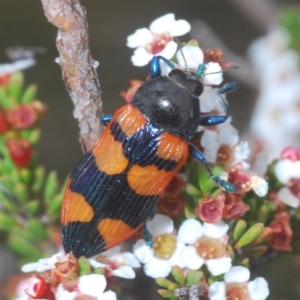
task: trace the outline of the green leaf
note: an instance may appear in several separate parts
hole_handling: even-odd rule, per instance
[[[36,200],[32,200],[28,202],[24,205],[25,209],[25,210],[30,217],[35,216],[37,212],[38,212],[40,208],[40,204],[39,200],[35,199]]]
[[[30,241],[26,239],[27,238],[23,236],[18,234],[10,234],[8,240],[8,245],[11,250],[18,255],[19,255],[23,257],[30,257],[34,261],[42,257],[43,253],[44,252],[40,249]]]
[[[191,183],[187,183],[186,186],[186,190],[187,194],[188,194],[193,197],[197,199],[202,198],[203,195],[204,194],[193,185]]]
[[[187,284],[193,286],[191,285],[195,285],[199,284],[200,280],[204,277],[204,275],[202,271],[192,270],[191,270],[187,273],[186,278],[186,280]]]
[[[2,109],[6,110],[9,106],[8,95],[7,97],[6,91],[4,87],[5,86],[0,85],[0,105]]]
[[[35,240],[40,241],[45,240],[47,236],[47,229],[45,225],[38,219],[33,219],[33,218],[28,221],[27,226],[28,230],[34,235],[35,239]]]
[[[41,130],[38,128],[33,128],[35,129],[31,129],[29,134],[27,138],[32,145],[34,145],[39,141],[41,134]]]
[[[56,194],[58,188],[59,182],[58,184],[57,174],[55,171],[51,171],[53,172],[50,172],[46,180],[44,191],[44,198],[46,203],[50,203],[52,201],[52,197]]]
[[[21,102],[25,104],[26,103],[28,103],[35,99],[37,92],[38,86],[36,84],[32,84],[28,86],[24,92],[21,99]]]
[[[177,283],[179,283],[181,285],[185,285],[185,277],[183,271],[180,267],[177,266],[173,266],[171,270],[171,272],[173,276]]]
[[[233,233],[233,239],[235,242],[238,241],[245,232],[247,228],[247,222],[241,219],[236,223]]]
[[[78,259],[78,263],[79,273],[80,275],[84,275],[91,274],[92,273],[91,268],[91,266],[87,258],[83,256],[82,256]]]
[[[14,193],[16,197],[20,203],[27,203],[29,200],[29,194],[28,189],[26,185],[22,183],[17,183],[14,189]]]
[[[23,90],[24,78],[23,73],[21,72],[15,72],[11,74],[8,86],[8,91],[9,95],[15,98],[18,103],[19,101],[17,100],[19,100]]]
[[[160,289],[157,291],[160,296],[164,298],[175,299],[176,299],[178,298],[174,296],[174,292],[166,290]]]
[[[235,246],[236,249],[238,249],[247,245],[254,241],[257,238],[263,233],[264,229],[264,225],[260,223],[257,223],[251,227],[244,233]]]
[[[268,209],[267,205],[264,204],[260,207],[257,218],[257,222],[264,224],[265,224],[266,221],[268,217]]]
[[[171,281],[165,278],[156,278],[156,282],[158,285],[167,289],[169,289],[169,286],[173,285],[174,283]]]
[[[63,197],[61,194],[59,195],[54,196],[47,206],[47,212],[50,216],[51,220],[54,221],[58,220],[60,216],[61,206],[62,208],[62,201]]]
[[[34,181],[32,187],[33,192],[37,192],[36,193],[40,191],[42,187],[45,177],[45,168],[41,166],[40,166],[36,168],[34,175]]]
[[[8,231],[12,228],[17,224],[17,222],[14,217],[9,214],[5,213],[0,211],[0,229],[6,231]]]

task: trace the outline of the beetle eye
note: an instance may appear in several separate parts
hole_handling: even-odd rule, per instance
[[[179,69],[174,69],[168,75],[171,80],[183,87],[191,93],[196,96],[199,97],[203,91],[203,85],[193,74],[185,72]]]

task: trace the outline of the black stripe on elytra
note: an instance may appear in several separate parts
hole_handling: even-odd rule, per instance
[[[177,161],[170,159],[165,159],[161,158],[156,155],[158,147],[161,137],[161,130],[158,129],[150,123],[146,123],[146,125],[136,133],[132,136],[128,136],[123,132],[119,123],[115,121],[111,125],[110,130],[115,140],[122,143],[123,153],[125,157],[129,160],[131,164],[136,164],[143,167],[151,165],[155,165],[159,170],[171,171],[175,169],[177,165]]]

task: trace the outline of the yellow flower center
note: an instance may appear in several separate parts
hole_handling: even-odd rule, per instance
[[[168,259],[174,254],[176,247],[177,240],[176,237],[170,234],[163,234],[154,238],[153,243],[153,247],[155,256],[162,259]]]
[[[197,241],[195,245],[197,252],[202,258],[207,259],[214,259],[219,258],[225,255],[226,253],[225,245],[220,242],[220,241],[206,237],[202,237]]]

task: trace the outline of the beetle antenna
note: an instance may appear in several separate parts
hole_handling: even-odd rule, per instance
[[[188,69],[188,65],[185,57],[183,51],[181,47],[180,50],[182,56],[185,63],[185,71],[188,72],[189,70]]]
[[[238,66],[232,66],[234,67],[230,67],[226,69],[220,71],[208,73],[204,73],[202,77],[206,76],[207,75],[213,74],[222,73],[233,70],[238,68]]]

